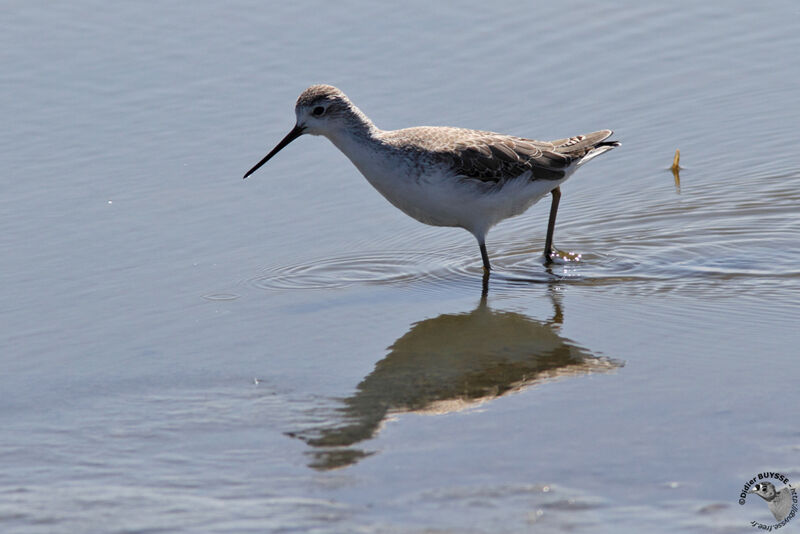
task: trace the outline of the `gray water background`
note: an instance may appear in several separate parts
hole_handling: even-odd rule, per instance
[[[800,285],[800,165],[796,154],[800,113],[800,8],[796,2],[468,3],[82,3],[5,2],[0,19],[0,99],[4,124],[0,134],[0,530],[7,532],[744,532],[772,518],[763,502],[737,503],[742,485],[758,471],[779,471],[800,479],[798,412]],[[295,97],[312,82],[336,84],[384,130],[417,125],[455,125],[548,139],[612,127],[623,146],[585,166],[564,185],[555,244],[582,257],[546,270],[540,260],[549,202],[493,229],[487,246],[497,268],[486,300],[481,299],[480,260],[474,239],[462,230],[424,227],[383,200],[327,140],[303,136],[246,182],[240,177],[293,126]],[[682,154],[679,182],[669,170],[676,148]]]

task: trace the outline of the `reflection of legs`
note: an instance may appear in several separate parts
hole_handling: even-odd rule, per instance
[[[552,263],[552,245],[554,228],[561,194],[559,186],[557,187],[551,191],[552,196],[552,200],[547,232],[544,252],[546,263]]]
[[[558,280],[550,280],[548,287],[548,294],[551,300],[553,307],[553,317],[547,322],[555,328],[560,327],[563,323],[562,295],[559,291],[560,288]]]
[[[487,252],[486,247],[484,242],[479,242],[480,250],[482,258],[484,271],[485,274],[488,274],[491,269]]]

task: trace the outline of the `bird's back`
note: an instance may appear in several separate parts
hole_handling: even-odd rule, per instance
[[[617,146],[618,142],[605,140],[613,133],[609,129],[548,142],[478,130],[448,127],[416,127],[380,133],[381,141],[398,150],[437,160],[442,164],[450,166],[454,174],[487,182],[499,182],[512,179],[530,170],[532,180],[559,180],[565,177],[569,169]]]

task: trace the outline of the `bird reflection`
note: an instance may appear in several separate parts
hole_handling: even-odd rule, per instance
[[[372,453],[351,447],[374,436],[387,416],[402,412],[433,413],[437,414],[453,412],[526,388],[548,379],[598,372],[606,372],[622,366],[622,362],[597,356],[560,335],[559,328],[563,320],[563,310],[557,294],[551,289],[555,314],[547,321],[536,320],[519,313],[493,310],[487,305],[485,292],[476,309],[468,313],[446,314],[416,323],[389,348],[389,353],[357,387],[353,395],[343,400],[329,424],[289,434],[303,440],[313,448],[311,467],[323,470],[351,465]]]

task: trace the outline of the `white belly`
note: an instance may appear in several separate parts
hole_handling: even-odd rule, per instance
[[[404,213],[425,224],[465,228],[480,239],[494,225],[507,218],[522,214],[537,201],[562,183],[569,175],[558,181],[530,181],[528,176],[521,176],[499,186],[493,183],[461,178],[448,174],[442,169],[425,169],[425,173],[418,166],[401,157],[393,157],[351,139],[330,138],[348,157],[376,190]]]
[[[423,223],[436,226],[462,227],[476,235],[484,235],[492,227],[504,219],[522,214],[540,199],[564,181],[530,181],[525,175],[501,185],[443,175],[430,175],[417,179],[398,173],[394,177],[362,172],[368,181],[391,203],[408,215]]]

